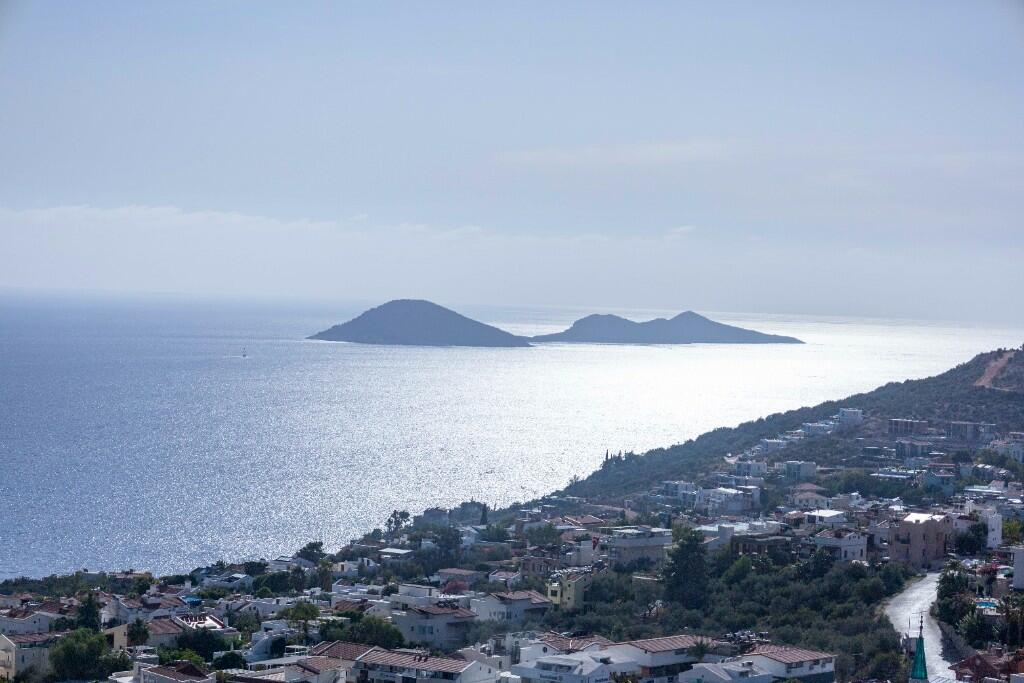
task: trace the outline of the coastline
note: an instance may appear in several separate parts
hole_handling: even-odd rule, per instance
[[[12,367],[0,381],[17,406],[3,436],[8,485],[0,484],[11,552],[5,559],[6,575],[43,576],[82,567],[148,567],[161,574],[222,559],[288,553],[314,537],[336,547],[380,524],[392,509],[418,510],[476,499],[501,508],[561,491],[574,476],[585,480],[600,472],[605,451],[675,452],[670,444],[704,439],[729,427],[876,387],[894,378],[922,377],[941,371],[1002,340],[984,331],[890,326],[863,326],[857,321],[771,325],[771,329],[808,338],[806,345],[649,347],[551,345],[527,356],[484,350],[443,350],[314,344],[292,339],[309,321],[240,313],[90,308],[87,316],[52,320],[48,311],[11,328],[3,347]],[[214,520],[188,501],[215,501],[234,501]],[[289,481],[272,483],[283,466]],[[54,326],[62,334],[33,335]],[[41,363],[55,372],[31,371]]]

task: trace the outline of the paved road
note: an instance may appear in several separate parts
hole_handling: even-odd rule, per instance
[[[903,591],[892,598],[885,608],[885,612],[899,634],[910,632],[915,636],[917,635],[920,613],[924,612],[923,631],[928,672],[930,680],[939,677],[951,678],[953,674],[948,668],[953,662],[947,660],[943,655],[942,636],[937,623],[928,612],[935,599],[939,574],[931,573],[923,578],[909,583]]]

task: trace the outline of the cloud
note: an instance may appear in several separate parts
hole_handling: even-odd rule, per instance
[[[720,161],[734,157],[736,150],[733,141],[713,139],[688,139],[601,146],[555,147],[531,149],[508,152],[498,155],[497,162],[508,165],[565,168],[595,168],[673,166],[703,162]]]
[[[666,237],[669,239],[680,239],[692,233],[697,230],[697,227],[693,225],[682,225],[670,228],[666,232]]]

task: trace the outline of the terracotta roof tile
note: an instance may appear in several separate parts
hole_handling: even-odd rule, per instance
[[[746,653],[746,656],[753,655],[760,655],[779,662],[790,664],[803,662],[811,660],[830,658],[834,657],[835,655],[819,651],[780,645],[761,645]]]
[[[390,666],[446,673],[460,673],[471,667],[474,663],[469,661],[409,653],[375,649],[358,658],[360,663],[386,666]]]
[[[706,636],[698,635],[683,634],[674,636],[628,641],[625,643],[634,646],[646,652],[664,652],[680,650],[685,650],[691,648],[699,642],[712,646],[719,644],[720,642]]]

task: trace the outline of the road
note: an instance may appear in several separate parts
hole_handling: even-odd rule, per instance
[[[941,632],[936,621],[929,613],[929,609],[935,600],[939,573],[929,573],[924,578],[908,583],[906,588],[890,600],[886,606],[885,611],[897,632],[917,635],[920,613],[924,613],[923,633],[925,642],[925,651],[929,678],[933,680],[937,677],[952,678],[953,674],[948,668],[953,662],[946,659],[943,654]]]

